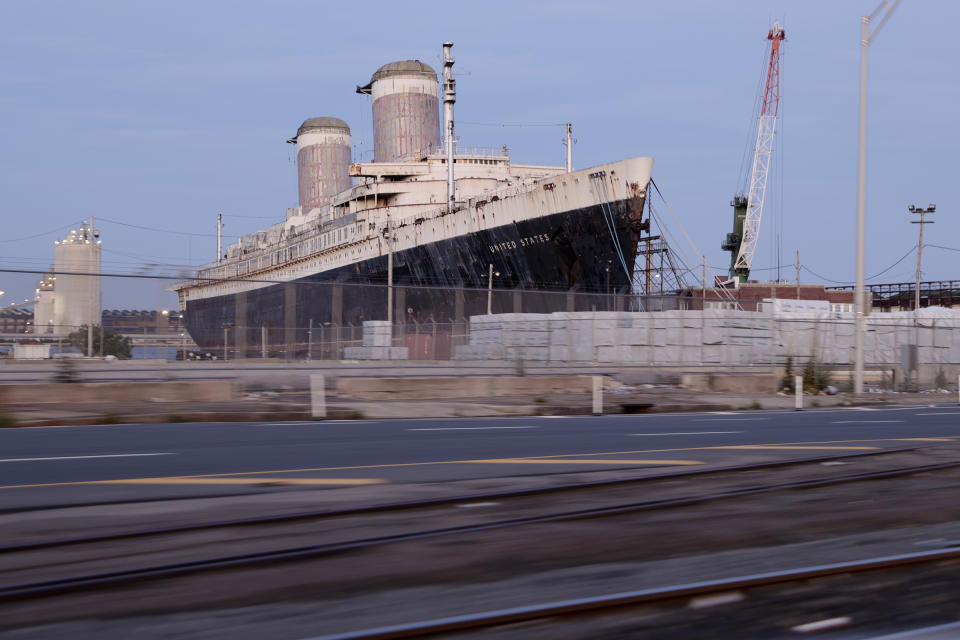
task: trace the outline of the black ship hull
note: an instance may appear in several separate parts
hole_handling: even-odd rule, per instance
[[[465,322],[471,315],[487,314],[491,263],[493,271],[492,313],[541,313],[631,308],[631,276],[643,223],[644,198],[636,197],[604,204],[613,221],[610,225],[601,205],[567,211],[421,245],[393,253],[394,322],[414,324]],[[262,328],[267,327],[271,343],[281,342],[290,356],[303,356],[309,328],[360,326],[366,320],[387,320],[387,283],[388,259],[386,255],[285,282],[279,282],[244,292],[186,301],[184,322],[191,337],[202,350],[223,350],[225,339],[240,356],[259,353]]]

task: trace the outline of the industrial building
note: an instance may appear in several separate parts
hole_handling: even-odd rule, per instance
[[[92,218],[78,230],[71,230],[63,240],[55,241],[53,273],[43,278],[35,293],[35,332],[41,334],[62,335],[70,333],[82,326],[99,324],[101,313],[101,292],[100,288],[101,248],[99,233],[94,227]]]
[[[764,300],[775,300],[825,301],[831,303],[831,310],[835,312],[852,312],[855,301],[853,291],[829,289],[819,284],[800,284],[745,282],[737,283],[735,287],[689,288],[681,292],[681,298],[687,298],[686,304],[682,304],[682,308],[694,310],[710,309],[756,311],[762,311]]]

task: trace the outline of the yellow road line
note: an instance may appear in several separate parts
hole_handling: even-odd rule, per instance
[[[97,481],[98,484],[127,484],[150,485],[252,485],[269,484],[296,485],[322,485],[345,486],[367,485],[384,483],[386,480],[369,478],[354,479],[350,478],[266,478],[262,477],[250,478],[208,478],[184,476],[180,477],[151,477],[101,481]]]
[[[879,447],[867,446],[836,446],[828,445],[820,446],[806,445],[802,446],[796,445],[737,445],[733,446],[725,446],[715,447],[719,449],[746,450],[877,450]]]
[[[573,458],[551,459],[511,458],[503,459],[473,460],[467,462],[474,464],[553,464],[576,465],[594,464],[605,465],[665,465],[669,466],[684,465],[698,465],[704,463],[700,461],[686,460],[642,459],[577,459]]]
[[[200,474],[181,477],[198,478],[207,478],[249,476],[354,470],[380,469],[464,464],[489,461],[467,460],[452,460],[381,464],[320,467],[271,470],[243,472],[239,471],[226,473]],[[710,451],[730,449],[730,445],[714,446],[656,449],[603,452],[590,452],[514,458],[509,460],[548,460],[604,456],[626,456],[642,454],[699,451]],[[740,448],[751,448],[772,447],[785,450],[789,447],[799,447],[807,445],[840,445],[856,443],[931,441],[951,442],[957,440],[960,436],[937,438],[888,438],[777,443],[750,445],[741,445]],[[111,481],[70,481],[64,482],[12,485],[0,486],[0,490],[5,489],[90,485],[103,484]]]

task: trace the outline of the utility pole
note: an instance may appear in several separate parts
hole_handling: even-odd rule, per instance
[[[702,256],[702,304],[701,308],[702,310],[706,309],[705,302],[706,304],[706,287],[707,283],[706,270],[706,260],[705,256]]]
[[[796,253],[796,264],[795,262],[796,270],[796,299],[800,301],[800,264],[799,251],[797,248]]]
[[[311,362],[312,358],[312,339],[313,325],[313,321],[312,316],[309,320],[309,325],[307,335],[307,355],[306,360]]]
[[[392,256],[393,250],[393,238],[391,222],[388,210],[387,217],[387,230],[388,252],[388,285],[387,320],[392,327],[393,317],[393,260]]]
[[[855,299],[856,322],[855,339],[855,361],[854,392],[857,396],[863,393],[864,362],[863,339],[865,318],[864,301],[864,259],[865,237],[866,161],[867,74],[868,48],[901,0],[883,0],[871,14],[862,17],[861,30],[861,50],[859,108],[857,225],[857,252]],[[886,10],[873,32],[869,30],[871,20],[886,8]]]
[[[492,280],[494,275],[499,276],[499,272],[494,273],[493,268],[492,262],[489,266],[488,291],[487,308],[487,315],[492,315]]]
[[[607,304],[608,310],[610,310],[610,265],[611,261],[608,260],[608,264],[605,269],[606,271],[606,284]]]
[[[221,262],[223,258],[222,247],[222,231],[223,227],[222,218],[222,214],[218,213],[217,226],[217,263]]]
[[[915,311],[918,311],[920,307],[920,292],[921,272],[923,239],[923,229],[925,224],[931,224],[935,221],[925,221],[925,215],[935,213],[936,209],[936,205],[932,203],[925,209],[911,205],[907,208],[909,212],[920,215],[920,220],[912,220],[911,223],[920,225],[918,245],[917,247],[918,251],[916,274],[915,299]]]

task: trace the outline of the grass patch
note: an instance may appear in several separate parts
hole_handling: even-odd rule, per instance
[[[762,405],[757,401],[755,400],[750,403],[741,407],[741,410],[757,410],[762,409]]]
[[[17,426],[16,420],[12,414],[6,413],[0,413],[0,428],[12,428]]]
[[[539,396],[534,398],[534,402],[539,403],[545,403],[546,401],[547,400],[543,397]]]
[[[168,423],[182,423],[187,422],[187,419],[183,416],[179,414],[173,413],[167,414],[166,421]]]

